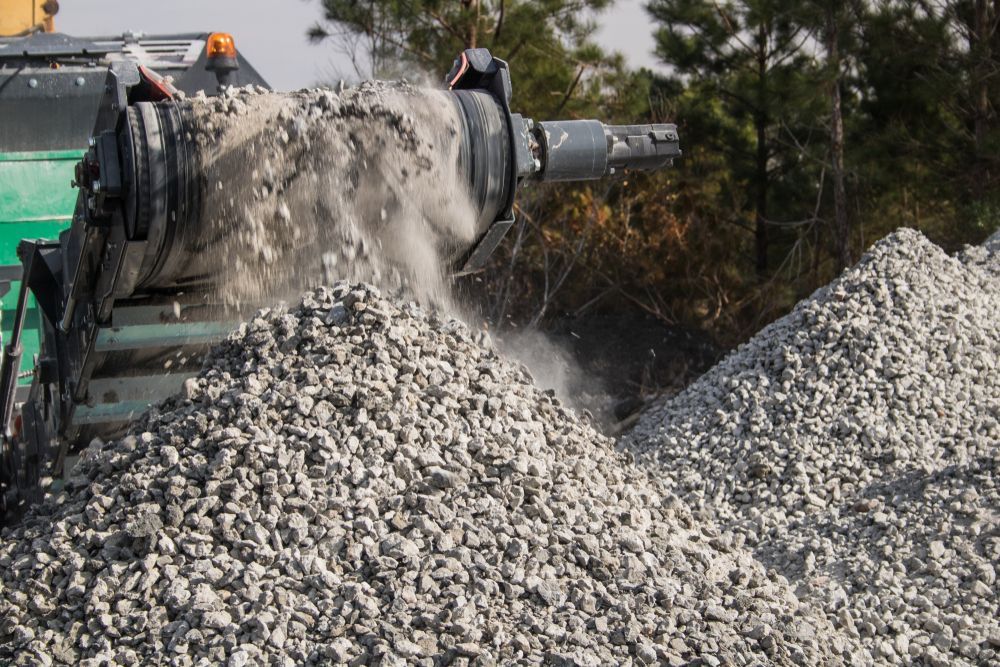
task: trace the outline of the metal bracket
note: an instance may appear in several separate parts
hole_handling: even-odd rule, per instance
[[[509,182],[507,199],[494,221],[468,254],[455,275],[463,275],[480,270],[514,222],[513,208],[518,184],[518,168],[516,159],[519,154],[518,132],[516,132],[510,105],[512,86],[507,62],[496,58],[485,48],[463,50],[446,79],[450,89],[484,90],[492,95],[503,108],[510,147],[510,154],[514,159],[509,172]]]

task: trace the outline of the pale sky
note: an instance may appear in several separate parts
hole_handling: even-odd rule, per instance
[[[127,30],[143,31],[147,34],[212,31],[225,31],[233,34],[238,48],[274,88],[285,90],[295,89],[353,74],[350,64],[329,45],[310,46],[305,37],[306,29],[322,15],[319,0],[60,0],[60,10],[56,18],[57,31],[78,36],[115,35]],[[618,0],[612,9],[597,18],[600,25],[598,40],[605,47],[622,52],[632,66],[659,67],[652,55],[653,43],[651,24],[642,6],[644,0]]]

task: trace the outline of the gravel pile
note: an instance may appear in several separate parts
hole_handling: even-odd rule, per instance
[[[0,663],[143,664],[153,661],[175,664],[508,664],[514,662],[594,665],[611,664],[857,664],[863,657],[857,645],[796,599],[785,582],[760,566],[735,538],[693,518],[690,512],[548,393],[537,391],[523,367],[511,365],[464,325],[382,297],[372,288],[342,284],[308,293],[293,309],[263,311],[214,352],[201,376],[119,442],[91,445],[65,492],[34,508],[21,525],[2,534],[0,545]]]
[[[681,394],[650,409],[621,444],[660,472],[663,482],[699,513],[746,540],[759,558],[795,583],[799,595],[815,602],[840,629],[862,640],[875,659],[889,663],[917,660],[930,664],[990,664],[1000,659],[1000,589],[995,572],[1000,562],[1000,498],[996,487],[1000,444],[1000,292],[997,288],[997,256],[982,248],[953,259],[913,230],[903,230],[878,243],[858,264],[735,351]]]
[[[900,473],[865,488],[852,504],[792,520],[784,528],[771,527],[755,551],[760,559],[796,583],[801,597],[818,601],[845,633],[858,638],[879,660],[889,663],[916,661],[932,665],[997,664],[1000,648],[997,570],[1000,566],[1000,457],[994,455],[933,471],[916,470]]]

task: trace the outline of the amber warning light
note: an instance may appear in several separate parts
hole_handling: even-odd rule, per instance
[[[237,53],[233,37],[228,33],[217,32],[211,34],[208,39],[206,46],[207,56],[209,59],[220,58],[236,58]]]

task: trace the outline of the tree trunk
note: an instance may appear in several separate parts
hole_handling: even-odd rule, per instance
[[[831,133],[830,137],[831,155],[831,172],[834,189],[834,229],[837,270],[841,270],[851,263],[850,250],[850,233],[848,217],[844,171],[844,134],[840,87],[841,69],[839,50],[839,36],[838,17],[835,10],[831,4],[827,14],[826,44],[828,67],[831,73],[830,92],[831,114]]]
[[[973,31],[975,35],[971,50],[974,58],[973,79],[975,160],[976,164],[973,191],[977,198],[981,198],[989,179],[988,158],[985,145],[988,131],[989,101],[988,79],[991,53],[990,44],[990,34],[991,30],[988,4],[986,0],[976,0],[975,5]]]
[[[758,275],[762,277],[767,274],[768,262],[768,230],[767,223],[768,183],[767,164],[768,160],[766,135],[767,119],[763,113],[758,113],[755,118],[756,133],[757,139],[755,176],[756,180],[755,223],[756,268]]]
[[[462,0],[462,4],[469,13],[475,13],[469,19],[466,29],[465,48],[478,48],[478,32],[480,17],[480,0]]]
[[[755,233],[756,271],[759,277],[763,277],[767,274],[768,264],[769,237],[767,222],[768,193],[769,187],[767,129],[768,124],[767,107],[767,40],[763,25],[760,26],[757,39],[758,92],[757,107],[754,113],[754,121],[756,133],[755,183],[756,189],[755,214]]]

